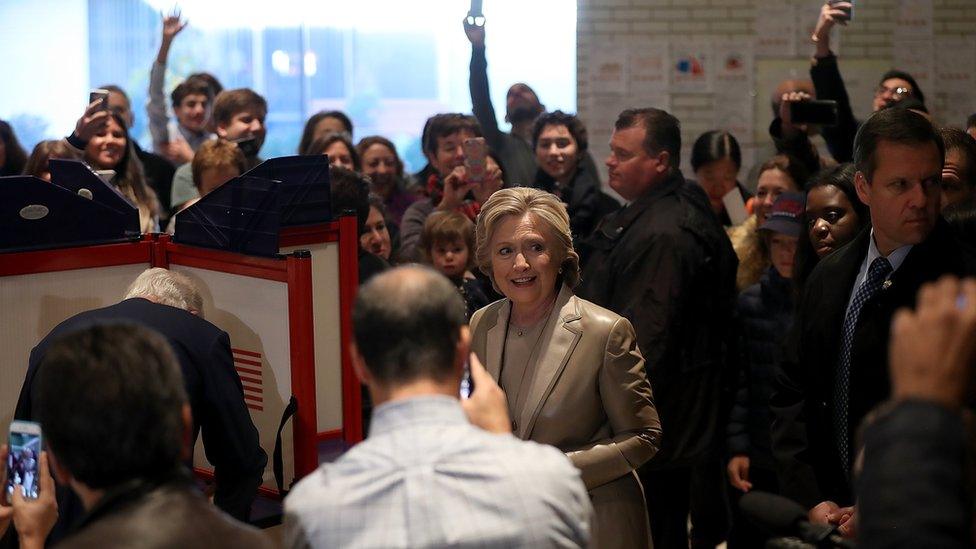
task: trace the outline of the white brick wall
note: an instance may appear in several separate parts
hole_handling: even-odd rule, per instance
[[[781,3],[768,0],[578,0],[577,38],[578,102],[581,117],[592,127],[607,127],[590,119],[590,99],[601,92],[600,86],[587,81],[588,62],[595,50],[609,44],[645,39],[699,38],[709,40],[738,40],[755,38],[756,15],[765,7]],[[864,115],[870,106],[870,88],[875,84],[882,71],[893,66],[892,52],[898,45],[893,38],[894,19],[898,10],[899,0],[855,0],[855,20],[849,27],[839,29],[838,49],[842,74],[852,85],[852,101],[856,114]],[[756,85],[751,94],[754,99],[751,115],[754,128],[753,135],[736,136],[747,149],[747,162],[765,160],[748,158],[763,142],[770,116],[768,104],[771,89],[765,89],[759,76],[789,69],[796,77],[807,78],[813,44],[797,37],[797,54],[773,59],[763,58],[755,60]],[[669,94],[671,111],[682,121],[685,150],[701,132],[713,128],[714,103],[724,99],[720,89],[711,94]],[[976,0],[932,0],[934,17],[932,28],[934,37],[976,37]],[[925,89],[928,104],[938,122],[960,126],[966,120],[946,119],[947,96],[932,89]],[[819,0],[780,0],[796,7],[800,24],[812,26],[816,20]],[[606,150],[607,135],[591,135],[593,153],[601,165]],[[687,151],[683,158],[687,170]]]

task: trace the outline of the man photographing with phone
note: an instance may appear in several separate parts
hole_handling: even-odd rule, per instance
[[[830,49],[830,34],[835,25],[847,26],[853,19],[855,7],[854,1],[826,0],[821,9],[818,21],[811,39],[816,46],[810,72],[816,91],[817,99],[837,101],[837,120],[835,125],[824,127],[822,133],[832,156],[838,163],[849,162],[853,159],[855,135],[861,124],[854,117],[847,91],[839,69],[837,57]],[[912,76],[904,71],[890,70],[883,75],[874,94],[871,112],[876,112],[909,97],[914,97],[924,104],[925,96]],[[809,97],[799,95],[788,98],[784,102],[807,101]]]

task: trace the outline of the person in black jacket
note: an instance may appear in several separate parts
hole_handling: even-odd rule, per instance
[[[825,1],[820,14],[812,39],[817,44],[810,71],[811,78],[815,87],[817,99],[837,101],[838,115],[838,125],[822,128],[822,133],[832,157],[839,163],[852,161],[854,150],[854,137],[860,124],[854,117],[847,91],[838,67],[837,58],[830,49],[830,33],[835,24],[840,23],[846,26],[854,3]],[[881,77],[872,102],[872,112],[876,112],[908,97],[913,97],[924,105],[925,97],[914,78],[908,73],[898,70],[889,70]],[[792,97],[787,101],[802,101],[810,98]],[[795,155],[797,151],[789,151]]]
[[[971,390],[976,324],[976,280],[959,281],[947,276],[937,283],[925,285],[919,294],[916,311],[900,310],[892,326],[890,371],[892,386],[892,400],[877,411],[864,429],[863,466],[857,481],[858,506],[857,527],[858,546],[866,549],[906,547],[970,548],[974,546],[971,430],[962,406],[972,399]]]
[[[586,128],[577,116],[557,110],[538,116],[532,131],[532,140],[539,168],[533,186],[554,194],[567,205],[573,237],[577,240],[587,238],[603,217],[619,208],[619,203],[601,190],[599,175],[582,160],[587,156],[588,140]]]
[[[778,492],[774,460],[770,447],[770,423],[769,400],[775,366],[780,359],[782,343],[793,321],[794,307],[794,292],[792,282],[795,256],[799,240],[806,237],[803,227],[804,194],[788,192],[778,196],[768,220],[758,229],[765,240],[771,264],[758,283],[747,288],[738,297],[736,325],[739,357],[737,390],[727,429],[727,438],[729,459],[727,467],[729,482],[739,493],[733,492],[733,510],[742,493],[755,489],[774,493]],[[746,519],[736,515],[728,543],[730,548],[741,547],[746,548],[761,547],[766,539]]]
[[[654,543],[656,548],[688,547],[687,523],[692,473],[696,467],[710,465],[725,426],[728,401],[726,357],[734,306],[737,259],[700,186],[686,181],[679,170],[681,145],[679,121],[671,115],[655,108],[624,110],[617,120],[610,144],[609,185],[631,204],[606,218],[585,243],[589,256],[578,295],[625,317],[633,323],[654,391],[664,431],[661,451],[639,471],[647,499]],[[701,491],[715,495],[723,483],[716,474],[714,484],[701,487]]]
[[[144,271],[133,283],[120,303],[76,315],[59,324],[32,350],[25,380],[20,393],[15,413],[17,419],[36,421],[43,405],[38,394],[38,378],[43,375],[40,366],[49,347],[62,335],[90,325],[111,321],[130,321],[150,328],[162,334],[169,342],[181,366],[193,417],[193,440],[201,432],[207,460],[213,465],[216,482],[215,504],[233,517],[246,521],[266,467],[267,457],[259,442],[258,434],[245,404],[242,383],[235,369],[228,334],[202,318],[202,297],[192,281],[183,275],[159,268]],[[66,525],[76,517],[62,505],[61,520]]]
[[[887,362],[890,320],[896,308],[913,305],[919,287],[946,274],[966,275],[976,273],[976,253],[960,242],[939,215],[940,182],[945,145],[930,123],[920,115],[904,109],[885,109],[874,114],[859,129],[855,143],[855,187],[861,200],[868,206],[871,227],[862,231],[852,242],[821,260],[806,282],[784,358],[778,369],[771,405],[773,416],[773,451],[779,466],[782,493],[811,509],[811,520],[824,521],[828,517],[839,517],[840,507],[852,504],[850,469],[854,455],[853,430],[868,411],[890,395]]]

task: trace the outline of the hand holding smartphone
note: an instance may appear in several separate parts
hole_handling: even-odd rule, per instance
[[[796,125],[803,124],[814,124],[822,126],[836,126],[839,121],[839,115],[837,102],[833,100],[807,100],[805,101],[797,101],[789,103],[791,123]]]
[[[95,89],[90,92],[89,99],[89,104],[99,102],[99,110],[109,110],[109,106],[108,102],[109,96],[109,91],[105,89]]]
[[[4,492],[7,505],[11,503],[15,487],[19,485],[23,496],[28,499],[37,499],[39,495],[39,488],[40,480],[39,469],[42,446],[41,426],[37,423],[24,421],[13,421],[10,426],[8,441],[8,453],[6,467],[6,484]]]
[[[485,180],[487,173],[487,145],[483,137],[477,137],[464,140],[462,146],[465,157],[464,163],[466,170],[466,178],[468,182],[475,183],[480,183]]]

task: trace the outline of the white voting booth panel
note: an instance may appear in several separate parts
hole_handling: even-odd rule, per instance
[[[229,333],[235,368],[242,381],[245,401],[259,434],[261,445],[269,457],[262,485],[262,492],[268,495],[279,495],[273,472],[273,456],[279,424],[293,394],[299,403],[298,412],[281,434],[281,455],[295,458],[282,460],[282,487],[289,487],[294,479],[312,471],[317,465],[311,290],[311,258],[291,256],[278,259],[257,258],[175,244],[161,236],[162,266],[189,275],[201,289],[207,319]],[[193,456],[197,472],[211,474],[212,466],[207,461],[200,440]]]
[[[351,309],[358,283],[358,228],[355,217],[345,217],[334,223],[283,229],[280,240],[282,255],[303,249],[309,251],[312,259],[312,285],[315,351],[315,369],[318,441],[341,439],[349,445],[362,440],[360,385],[352,369],[345,342],[351,341]]]
[[[0,331],[0,417],[3,428],[9,423],[22,385],[31,348],[58,323],[79,312],[119,302],[126,287],[145,269],[154,265],[183,272],[199,283],[205,302],[206,319],[229,333],[235,366],[242,380],[247,403],[269,460],[261,492],[272,497],[278,495],[272,468],[276,434],[284,410],[293,394],[300,405],[295,415],[282,431],[283,486],[315,469],[318,460],[315,365],[314,360],[320,349],[324,357],[341,356],[341,342],[335,339],[316,342],[313,333],[312,292],[312,259],[307,253],[278,258],[260,258],[174,244],[164,235],[151,235],[138,242],[74,247],[34,252],[0,253],[0,313],[4,329]],[[343,323],[335,332],[351,332],[348,310],[327,315]],[[345,393],[341,389],[333,404],[339,411],[339,426],[349,421],[342,417]],[[201,447],[195,451],[196,464],[204,474],[209,468]],[[347,295],[342,304],[348,303],[348,289],[340,289],[339,295]],[[324,303],[339,307],[338,301],[325,299]],[[322,257],[337,260],[336,254],[324,253]]]
[[[91,247],[94,252],[88,261],[49,252],[33,252],[10,255],[0,254],[0,357],[0,428],[5,429],[13,418],[14,409],[23,383],[31,350],[44,337],[60,322],[78,313],[110,305],[119,301],[127,287],[142,271],[150,266],[151,246],[147,241]]]
[[[170,263],[170,269],[186,274],[198,284],[203,295],[207,319],[229,333],[235,366],[242,381],[246,403],[259,434],[262,446],[269,454],[269,464],[279,422],[291,395],[291,381],[289,344],[288,289],[285,282],[254,278],[205,269],[187,267]],[[194,466],[200,469],[212,471],[212,466],[207,462],[203,448],[202,439],[198,439],[194,455]],[[289,429],[282,432],[282,455],[292,455],[294,441]],[[294,477],[294,464],[286,460],[283,464],[283,480],[286,486]],[[265,470],[263,486],[270,489],[275,488],[275,481],[270,467]]]

